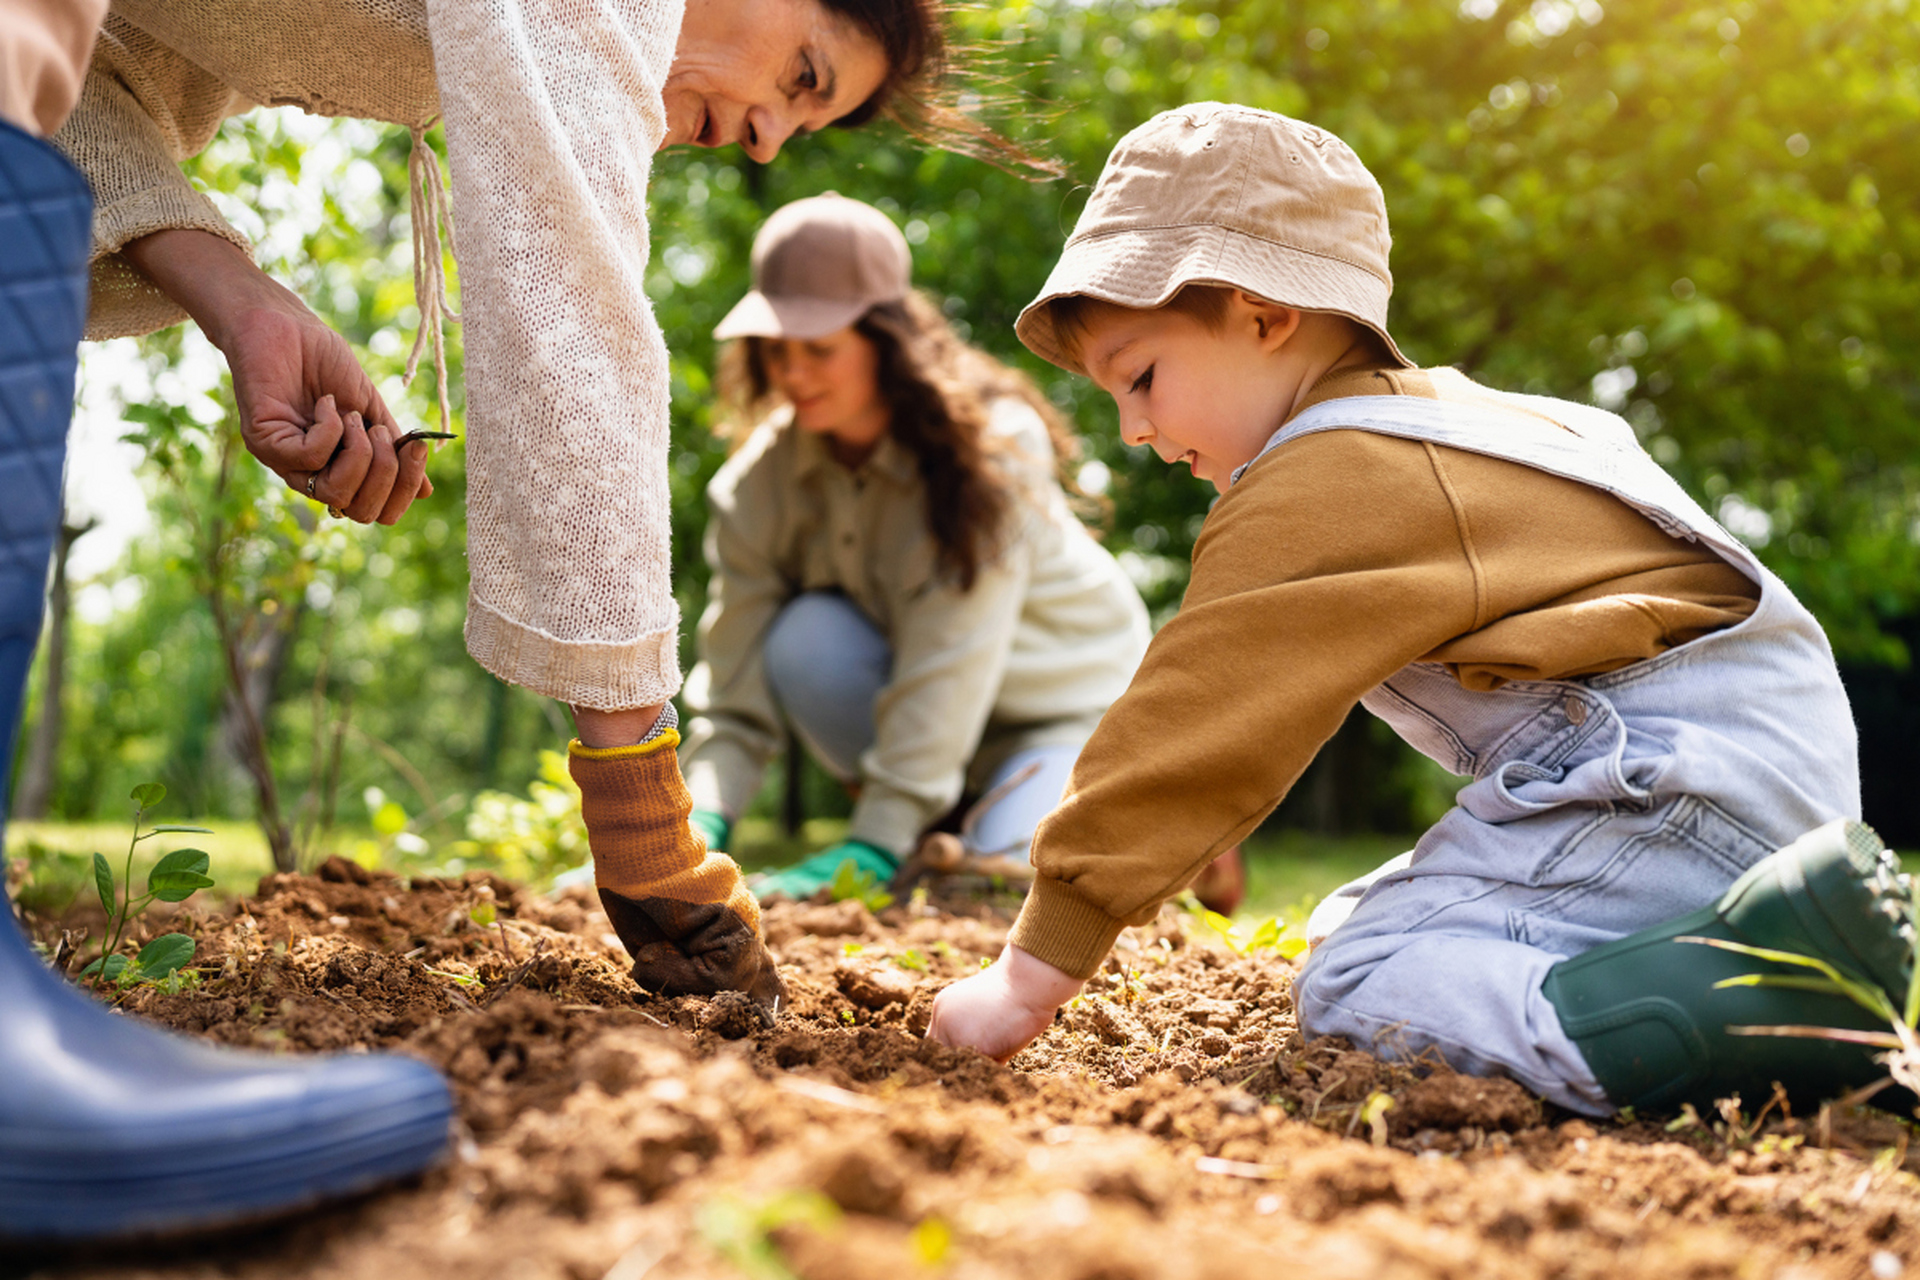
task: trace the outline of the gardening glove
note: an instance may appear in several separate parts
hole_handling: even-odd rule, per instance
[[[653,735],[638,745],[604,749],[588,748],[576,740],[570,746],[569,769],[579,787],[600,898],[616,932],[634,959],[632,976],[644,989],[666,995],[709,995],[728,990],[743,991],[764,1008],[774,1010],[785,997],[785,988],[761,939],[759,908],[731,857],[713,851],[690,819],[692,804],[677,763],[677,718],[669,705]]]
[[[791,867],[756,878],[753,890],[763,902],[784,898],[805,900],[834,882],[843,865],[851,863],[853,880],[860,887],[871,885],[884,886],[899,870],[900,860],[894,854],[865,841],[849,839],[820,852]]]
[[[709,849],[716,852],[726,852],[730,839],[731,823],[722,813],[697,808],[692,811],[689,822],[705,839]]]

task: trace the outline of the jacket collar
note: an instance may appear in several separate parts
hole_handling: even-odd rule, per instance
[[[918,478],[917,463],[910,451],[889,434],[881,439],[874,451],[859,469],[848,474],[858,477],[880,476],[902,485],[910,484]],[[802,430],[793,425],[789,416],[785,428],[796,435],[797,475],[809,476],[826,468],[847,471],[832,455],[823,436]]]

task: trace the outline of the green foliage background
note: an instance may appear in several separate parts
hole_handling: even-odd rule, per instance
[[[1192,100],[1233,100],[1310,118],[1347,139],[1382,181],[1395,231],[1393,328],[1408,354],[1505,388],[1602,401],[1626,413],[1651,449],[1816,609],[1844,661],[1899,670],[1911,661],[1899,627],[1920,612],[1920,25],[1907,0],[1467,0],[1457,8],[1408,0],[1184,0],[1168,4],[987,4],[963,15],[988,111],[1021,142],[1064,163],[1066,180],[1040,184],[876,130],[795,140],[773,166],[753,166],[736,152],[663,154],[654,167],[651,292],[673,353],[676,585],[689,635],[703,603],[702,490],[726,451],[710,434],[712,326],[747,288],[749,243],[764,214],[788,200],[830,189],[877,203],[907,228],[919,280],[979,344],[1030,369],[1084,432],[1086,457],[1106,466],[1114,509],[1109,545],[1125,555],[1159,617],[1176,607],[1211,490],[1113,437],[1111,408],[1086,385],[1025,355],[1010,322],[1041,284],[1115,138],[1157,111]],[[392,532],[318,523],[257,468],[239,468],[225,501],[245,506],[249,607],[293,610],[297,636],[275,688],[274,757],[295,798],[349,699],[341,794],[373,785],[455,822],[461,797],[488,786],[519,788],[565,729],[551,705],[490,680],[463,656],[462,450],[450,447],[432,465],[439,493]],[[193,593],[194,511],[207,509],[224,390],[127,406],[152,451],[158,531],[124,566],[146,583],[139,605],[78,634],[57,809],[71,817],[111,810],[132,780],[160,776],[194,812],[246,812],[247,792],[214,751],[221,682],[206,609]],[[263,241],[263,261],[363,349],[377,380],[395,378],[415,319],[407,258],[404,131],[259,114],[232,125],[190,172]],[[1362,728],[1360,781],[1341,793],[1376,825],[1406,825],[1445,798],[1432,779]],[[174,331],[144,343],[156,379],[191,365],[194,337]],[[397,398],[416,420],[430,419],[425,380]]]

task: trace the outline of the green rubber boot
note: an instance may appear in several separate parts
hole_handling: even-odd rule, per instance
[[[1715,986],[1723,980],[1756,974],[1802,979],[1819,978],[1817,971],[1677,939],[1701,936],[1813,957],[1885,993],[1895,1011],[1904,1009],[1914,957],[1912,887],[1895,858],[1865,824],[1842,820],[1820,827],[1764,859],[1739,878],[1715,905],[1593,949],[1549,969],[1542,989],[1613,1104],[1648,1111],[1672,1110],[1689,1101],[1701,1107],[1737,1092],[1751,1109],[1764,1104],[1778,1081],[1797,1105],[1811,1105],[1887,1077],[1872,1048],[1822,1039],[1734,1033],[1740,1027],[1801,1026],[1887,1032],[1888,1024],[1843,995],[1773,986]],[[1890,1087],[1872,1099],[1876,1105],[1905,1109],[1914,1099]]]

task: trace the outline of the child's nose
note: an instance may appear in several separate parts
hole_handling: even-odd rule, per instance
[[[1120,426],[1120,433],[1123,443],[1131,447],[1148,443],[1155,435],[1150,422],[1144,416],[1129,418],[1123,416]]]

